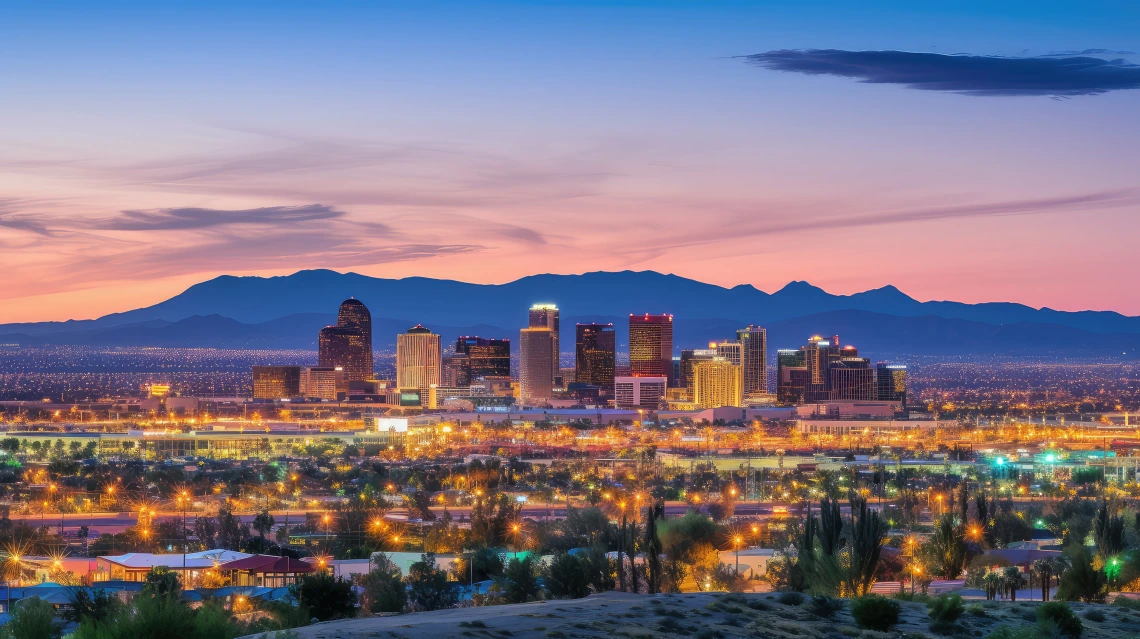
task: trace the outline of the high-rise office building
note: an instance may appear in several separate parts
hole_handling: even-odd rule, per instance
[[[805,349],[782,349],[777,351],[777,401],[784,404],[798,404],[803,402],[804,398],[805,388],[810,382],[810,376],[805,359]]]
[[[554,331],[547,327],[528,327],[520,330],[520,358],[519,399],[522,404],[543,404],[553,396],[553,376],[551,370],[551,359],[553,355]]]
[[[744,396],[755,394],[768,392],[767,361],[767,340],[766,329],[752,324],[745,328],[737,330],[737,340],[741,345],[743,374]]]
[[[301,368],[297,366],[253,366],[252,370],[253,386],[253,398],[258,399],[280,399],[296,397],[300,395],[300,384]]]
[[[652,315],[647,313],[643,315],[629,315],[629,325],[630,369],[633,377],[665,377],[669,386],[673,386],[676,382],[673,372],[672,360],[673,342],[673,316],[668,314]]]
[[[777,398],[781,403],[790,404],[835,401],[899,401],[905,403],[906,367],[892,369],[881,363],[877,368],[872,367],[868,359],[860,357],[858,349],[852,345],[840,346],[838,335],[827,339],[817,335],[810,338],[807,345],[797,350],[779,350],[777,358]]]
[[[734,364],[725,358],[717,356],[711,359],[694,360],[692,365],[693,385],[694,389],[693,402],[702,409],[742,405],[743,376],[742,367]]]
[[[666,392],[667,380],[665,376],[627,376],[623,377],[615,377],[614,386],[614,405],[620,409],[632,409],[657,410]]]
[[[301,370],[299,385],[299,393],[302,397],[336,401],[343,388],[347,388],[346,373],[343,369],[333,367],[306,367]]]
[[[319,366],[324,367],[339,367],[344,370],[348,381],[362,381],[374,378],[371,317],[367,308],[358,300],[351,298],[342,303],[338,310],[338,325],[322,328],[319,335]]]
[[[616,334],[613,324],[592,324],[576,324],[575,365],[575,383],[596,386],[607,396],[613,392],[616,358]]]
[[[397,336],[397,355],[396,359],[397,385],[399,389],[418,389],[423,397],[427,397],[428,390],[432,384],[439,385],[441,381],[441,337],[421,325],[417,325]]]
[[[710,349],[715,350],[716,356],[725,358],[734,365],[742,367],[743,355],[742,343],[730,340],[725,340],[720,342],[710,343]]]
[[[510,339],[491,339],[479,337],[464,336],[458,338],[455,348],[455,354],[464,356],[467,368],[466,373],[468,384],[481,378],[490,377],[510,377]]]
[[[559,309],[554,303],[538,303],[530,307],[528,327],[533,328],[549,328],[552,332],[552,351],[551,378],[559,377],[560,359],[560,330]]]
[[[349,327],[330,326],[320,329],[319,338],[319,366],[327,368],[339,368],[345,371],[345,381],[362,381],[372,376],[365,373],[365,340],[362,334],[358,329]]]
[[[355,298],[350,298],[342,303],[338,310],[338,317],[337,326],[358,329],[364,338],[364,351],[362,355],[363,365],[363,373],[359,372],[354,373],[351,369],[345,367],[351,381],[358,381],[355,376],[363,374],[362,379],[370,379],[374,378],[373,353],[373,341],[371,317],[370,312],[364,304]]]
[[[876,368],[877,401],[896,402],[905,409],[907,393],[907,365],[879,363]]]
[[[686,388],[689,398],[693,397],[693,388],[694,378],[692,374],[692,366],[695,361],[700,360],[711,359],[717,355],[715,348],[710,349],[685,349],[681,351],[678,367],[679,368],[678,387]]]
[[[441,384],[445,387],[453,388],[470,386],[472,382],[470,375],[470,369],[467,355],[454,353],[443,358],[442,362],[441,377]]]

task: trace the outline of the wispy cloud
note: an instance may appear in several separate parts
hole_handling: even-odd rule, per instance
[[[793,215],[782,207],[730,212],[720,218],[719,222],[709,233],[695,229],[683,235],[673,235],[656,239],[646,238],[640,246],[620,247],[615,250],[635,260],[632,264],[654,258],[676,250],[724,242],[723,228],[731,228],[733,237],[738,240],[751,237],[772,236],[824,229],[833,230],[915,223],[938,220],[1033,215],[1053,213],[1075,213],[1140,205],[1140,190],[1128,189],[1063,196],[947,205],[888,211],[877,211],[840,215],[817,215],[807,207]]]
[[[1092,55],[1103,51],[1091,49],[1076,55],[1055,54],[1035,57],[1010,57],[924,53],[886,50],[878,51],[851,51],[832,49],[773,50],[743,57],[750,62],[766,69],[812,75],[828,75],[852,78],[869,83],[899,84],[914,89],[951,92],[977,96],[1068,96],[1101,94],[1109,91],[1140,88],[1140,67],[1121,59],[1106,60]]]
[[[201,229],[231,225],[247,225],[279,227],[317,220],[327,220],[343,217],[344,213],[331,207],[319,204],[296,206],[277,206],[238,210],[226,210],[203,208],[172,208],[153,210],[127,210],[112,218],[94,221],[93,227],[104,230],[136,231]]]

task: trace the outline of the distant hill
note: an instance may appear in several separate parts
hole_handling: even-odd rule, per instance
[[[535,302],[555,302],[562,311],[562,344],[573,344],[573,324],[578,321],[613,321],[620,345],[628,344],[627,319],[629,313],[674,313],[676,347],[691,347],[731,336],[734,330],[754,322],[770,329],[770,349],[797,347],[812,333],[838,333],[845,342],[856,344],[872,357],[879,353],[934,354],[1029,354],[1049,356],[1100,356],[1127,354],[1140,336],[1140,318],[1107,311],[1064,312],[1009,303],[920,302],[889,286],[851,295],[834,295],[805,282],[793,282],[771,294],[746,285],[727,288],[651,271],[596,272],[579,275],[534,275],[501,285],[484,285],[426,278],[386,279],[312,269],[278,277],[219,277],[197,284],[159,304],[89,320],[0,325],[0,341],[25,344],[85,344],[95,346],[203,346],[225,348],[315,348],[316,330],[333,321],[337,305],[349,296],[363,300],[374,316],[374,345],[380,350],[392,347],[395,334],[418,322],[441,332],[448,341],[462,333],[517,339],[518,329],[526,324],[527,308]]]

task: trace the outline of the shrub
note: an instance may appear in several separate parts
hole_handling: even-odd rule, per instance
[[[290,587],[290,593],[298,604],[307,608],[315,618],[324,621],[355,616],[356,595],[349,580],[334,576],[325,570],[306,576]]]
[[[843,600],[837,598],[822,596],[813,596],[809,602],[808,609],[813,613],[822,618],[831,618],[845,607]]]
[[[1037,639],[1037,629],[1032,627],[1015,627],[1003,625],[998,627],[992,632],[985,636],[985,639]]]
[[[1128,597],[1119,594],[1113,602],[1113,605],[1129,610],[1140,610],[1140,599]]]
[[[1046,602],[1037,608],[1036,617],[1039,625],[1044,626],[1054,625],[1061,634],[1068,637],[1077,638],[1081,636],[1083,628],[1080,620],[1067,603],[1059,601]]]
[[[985,607],[980,604],[972,604],[966,608],[966,612],[972,616],[981,617],[986,617],[987,613]]]
[[[787,605],[796,606],[800,605],[804,601],[804,596],[801,592],[789,591],[787,592],[783,592],[778,595],[777,600],[779,603]]]
[[[869,595],[856,599],[852,605],[851,613],[858,625],[863,628],[880,631],[886,631],[898,623],[900,611],[900,606],[898,602],[879,595]]]
[[[11,619],[3,628],[6,637],[10,636],[19,639],[51,639],[60,635],[61,625],[54,620],[55,613],[53,605],[44,600],[34,596],[19,602],[13,607]]]
[[[927,604],[927,615],[930,615],[930,624],[953,624],[966,610],[966,606],[962,605],[962,598],[957,595],[941,595],[929,600]]]
[[[1084,617],[1090,621],[1099,622],[1103,622],[1106,618],[1103,612],[1097,609],[1090,609],[1084,613]]]

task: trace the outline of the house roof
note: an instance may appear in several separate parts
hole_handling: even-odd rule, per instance
[[[235,570],[250,571],[260,573],[310,573],[316,571],[316,567],[309,563],[291,558],[268,555],[253,555],[227,562],[220,565],[218,570]]]
[[[129,553],[115,556],[101,556],[99,559],[133,569],[148,569],[160,566],[166,566],[172,569],[178,569],[184,565],[189,569],[203,569],[212,567],[216,563],[224,563],[253,556],[246,553],[227,550],[209,550],[185,554],[185,561],[182,554]]]

